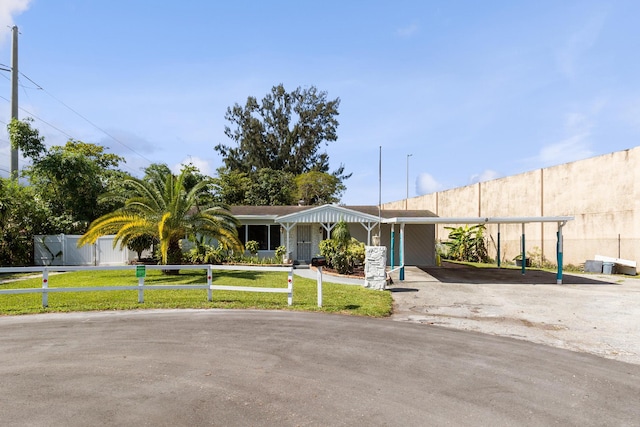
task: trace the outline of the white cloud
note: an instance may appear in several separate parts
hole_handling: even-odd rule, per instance
[[[433,193],[443,189],[443,185],[436,180],[433,176],[428,173],[420,173],[416,180],[416,190],[419,195],[423,195]]]
[[[543,147],[536,158],[536,160],[543,167],[561,164],[583,159],[593,156],[594,152],[590,148],[589,137],[591,133],[585,132],[573,135],[559,142]]]
[[[414,23],[407,26],[403,27],[397,29],[396,32],[397,35],[403,38],[409,38],[415,35],[419,32],[419,26]]]
[[[596,114],[602,107],[602,102],[596,102],[590,109],[590,114],[586,115],[582,113],[573,112],[566,115],[564,127],[566,131],[567,137],[559,141],[543,146],[533,160],[536,167],[544,167],[571,162],[591,157],[595,154],[591,147],[591,136],[594,125],[590,115]]]
[[[179,163],[175,165],[171,168],[174,173],[179,173],[184,165],[192,165],[196,167],[203,175],[207,175],[211,176],[212,169],[209,161],[195,156],[189,156]]]
[[[501,177],[501,174],[493,170],[489,169],[485,170],[479,174],[475,174],[470,177],[470,183],[474,183],[490,181]]]
[[[0,3],[0,30],[0,45],[3,45],[9,38],[12,32],[4,30],[9,27],[13,26],[13,16],[21,13],[27,10],[31,0],[2,0]]]
[[[595,44],[600,34],[604,24],[606,13],[601,13],[593,16],[585,23],[583,27],[573,32],[559,49],[556,53],[556,58],[559,69],[564,75],[570,78],[574,76],[576,68],[576,64],[584,54],[586,54]]]

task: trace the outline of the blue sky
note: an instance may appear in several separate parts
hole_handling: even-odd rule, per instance
[[[409,153],[409,196],[419,195],[629,148],[640,145],[640,31],[637,24],[640,6],[637,0],[490,1],[196,1],[1,0],[0,5],[0,65],[10,65],[10,25],[19,25],[20,79],[20,117],[37,116],[35,124],[49,145],[63,145],[69,137],[103,145],[128,159],[124,169],[136,174],[151,162],[163,162],[178,170],[181,162],[192,162],[211,175],[223,163],[213,146],[230,142],[224,134],[226,108],[251,96],[260,98],[281,82],[287,90],[312,85],[341,100],[337,142],[327,146],[333,170],[342,163],[352,174],[341,202],[348,204],[378,204],[378,148],[382,146],[382,202],[404,199],[407,189],[407,157]],[[6,177],[10,159],[5,125],[9,121],[10,73],[0,70],[0,174]]]

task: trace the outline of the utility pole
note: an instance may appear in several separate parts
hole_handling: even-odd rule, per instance
[[[406,171],[407,175],[406,180],[406,193],[405,206],[405,210],[409,209],[408,208],[409,188],[409,158],[413,155],[411,154],[407,154],[407,160]]]
[[[11,90],[11,120],[18,119],[18,27],[14,25],[12,28],[12,49],[11,72],[11,81],[12,85]],[[18,177],[18,149],[13,147],[11,148],[11,165],[10,169],[12,178],[17,179]]]

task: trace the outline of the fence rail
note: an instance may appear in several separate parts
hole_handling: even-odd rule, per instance
[[[0,294],[18,294],[41,293],[43,308],[48,306],[48,293],[138,290],[138,303],[144,303],[144,290],[161,290],[200,289],[208,291],[208,301],[212,301],[214,290],[274,293],[287,293],[287,299],[288,305],[292,305],[293,299],[293,267],[285,267],[241,266],[221,265],[127,265],[123,266],[57,266],[35,267],[0,267],[0,273],[26,273],[33,272],[42,274],[41,282],[42,286],[38,288],[12,289],[0,289]],[[49,272],[94,271],[96,270],[130,270],[135,271],[138,278],[138,284],[134,285],[61,288],[49,288]],[[279,288],[243,286],[217,285],[212,284],[214,270],[264,271],[273,272],[288,272],[287,287]],[[207,284],[161,285],[145,285],[144,281],[147,270],[207,270]]]

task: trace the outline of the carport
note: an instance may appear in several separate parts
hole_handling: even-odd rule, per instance
[[[556,284],[562,284],[563,266],[563,242],[562,229],[567,222],[574,219],[574,217],[566,216],[542,216],[538,217],[454,217],[450,218],[436,217],[397,217],[384,219],[383,222],[391,225],[391,270],[395,269],[395,262],[393,254],[395,247],[395,225],[399,223],[399,258],[400,281],[404,280],[405,254],[404,247],[405,235],[404,230],[406,224],[431,225],[456,225],[497,224],[497,259],[498,267],[500,267],[500,224],[521,224],[522,230],[521,240],[522,270],[523,275],[526,271],[526,266],[524,260],[526,258],[525,229],[525,224],[536,223],[557,223],[558,228],[556,249],[557,257],[557,269]]]

